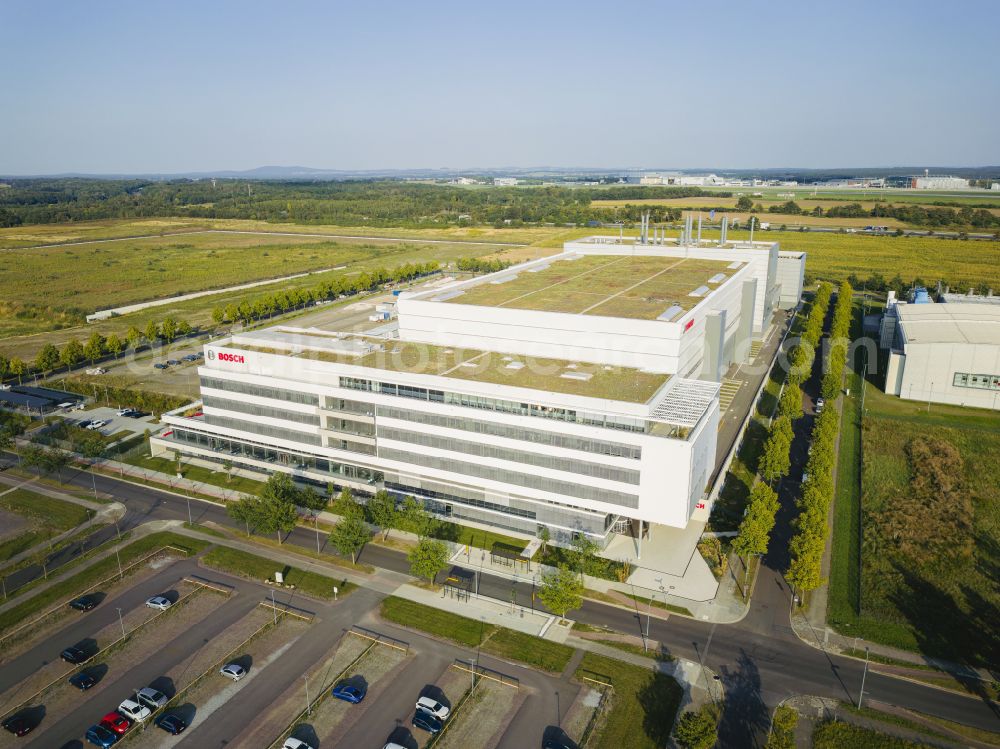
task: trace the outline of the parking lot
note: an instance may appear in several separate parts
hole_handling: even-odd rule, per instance
[[[413,725],[416,701],[424,695],[450,711],[437,747],[531,747],[574,706],[580,714],[579,686],[557,676],[545,674],[482,655],[475,690],[468,662],[471,654],[456,646],[389,625],[374,614],[383,595],[361,587],[335,603],[313,602],[296,592],[290,602],[301,609],[313,607],[315,615],[277,617],[266,604],[270,588],[203,568],[193,558],[160,560],[159,565],[106,588],[93,611],[62,613],[37,636],[27,638],[23,651],[0,664],[0,705],[4,715],[24,713],[38,724],[30,735],[19,739],[3,731],[0,746],[85,748],[85,732],[140,688],[148,686],[162,692],[170,702],[150,718],[128,728],[129,744],[136,747],[245,748],[266,749],[292,735],[316,749],[348,746],[381,748],[390,738],[408,749],[422,749],[433,735]],[[100,652],[80,667],[62,662],[58,654],[70,645]],[[330,687],[342,682],[363,688],[364,698],[357,704],[330,696]],[[165,712],[178,716],[189,726],[178,736],[171,736],[152,723]],[[247,670],[238,682],[219,675],[220,663],[235,662]],[[147,598],[162,594],[176,603],[164,613],[145,607]],[[80,671],[94,677],[95,685],[83,692],[67,682]],[[119,644],[122,625],[131,636]],[[199,586],[207,579],[215,590]],[[489,674],[505,674],[502,682]]]
[[[125,439],[135,435],[142,435],[148,429],[152,430],[156,428],[156,422],[152,414],[147,412],[138,417],[119,415],[118,409],[107,407],[97,407],[85,410],[72,411],[64,414],[64,419],[74,425],[91,425],[95,422],[105,422],[94,430],[105,436],[119,435],[119,439]],[[122,404],[121,409],[128,408],[130,404]]]

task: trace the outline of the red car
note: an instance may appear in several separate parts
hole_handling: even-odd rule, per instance
[[[130,727],[132,723],[129,719],[117,712],[110,712],[100,721],[100,725],[118,735],[123,735]]]

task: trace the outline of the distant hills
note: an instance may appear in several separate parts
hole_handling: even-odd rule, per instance
[[[600,168],[539,166],[535,167],[474,167],[463,169],[447,168],[348,170],[293,166],[268,165],[245,170],[227,170],[169,173],[65,173],[41,175],[4,175],[10,178],[76,178],[169,180],[180,179],[227,179],[315,181],[389,179],[450,179],[462,176],[478,176],[482,177],[509,176],[527,179],[578,179],[633,175],[645,172],[682,172],[686,174],[714,173],[722,176],[796,180],[806,182],[857,177],[882,177],[923,174],[926,167],[933,174],[943,174],[980,179],[1000,179],[1000,166],[959,167],[951,166],[911,166],[811,169],[807,168],[781,168],[751,169],[644,167]]]

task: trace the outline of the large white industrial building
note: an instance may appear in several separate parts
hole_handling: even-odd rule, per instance
[[[978,303],[949,302],[939,303],[893,305],[895,321],[886,373],[886,392],[906,399],[996,409],[1000,406],[1000,305]]]
[[[719,380],[732,365],[749,360],[751,343],[768,329],[774,308],[798,303],[805,255],[780,252],[776,243],[692,243],[593,237],[566,244],[562,254],[398,298],[398,328],[379,336],[282,326],[238,334],[205,346],[206,362],[199,368],[203,413],[189,418],[177,412],[163,416],[168,427],[150,441],[155,454],[174,453],[260,471],[284,470],[305,481],[416,496],[440,517],[490,526],[533,537],[545,526],[558,543],[582,533],[604,546],[613,533],[634,533],[640,521],[683,528],[703,496],[715,462],[719,418]]]

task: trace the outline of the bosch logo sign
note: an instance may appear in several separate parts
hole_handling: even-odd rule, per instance
[[[219,361],[237,363],[245,363],[245,356],[238,354],[234,354],[226,352],[222,352],[216,353],[210,350],[209,355],[210,360],[218,359]]]

